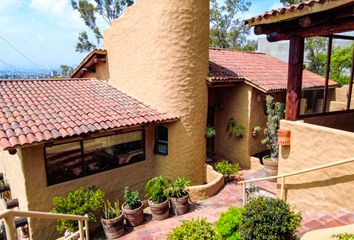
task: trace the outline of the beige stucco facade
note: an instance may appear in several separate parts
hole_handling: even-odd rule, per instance
[[[294,122],[281,120],[281,128],[291,129],[291,146],[281,146],[279,164],[279,174],[289,173],[295,171],[330,163],[354,157],[354,150],[353,146],[354,138],[354,133],[300,122]],[[354,189],[354,162],[342,165],[287,178],[286,179],[286,197],[287,201],[300,211],[318,212],[321,211],[333,211],[343,209],[354,210],[352,189]]]
[[[109,72],[110,76],[109,82],[123,91],[156,108],[163,112],[167,112],[179,117],[179,121],[169,126],[169,156],[156,156],[154,175],[164,175],[173,177],[184,176],[192,180],[193,185],[203,183],[205,172],[203,168],[206,156],[204,132],[206,124],[207,104],[207,93],[206,78],[208,74],[208,48],[209,26],[209,3],[203,0],[138,0],[135,5],[127,9],[122,17],[113,21],[111,27],[104,32],[104,47],[108,53]]]

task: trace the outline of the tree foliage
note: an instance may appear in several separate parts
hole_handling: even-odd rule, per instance
[[[60,65],[61,73],[61,77],[67,77],[71,75],[74,70],[71,66],[65,65]]]
[[[250,28],[244,25],[242,20],[237,18],[236,17],[238,13],[243,13],[249,10],[251,3],[249,0],[225,0],[223,5],[219,4],[218,0],[211,0],[210,21],[211,26],[210,33],[210,46],[214,47],[223,48],[228,48],[246,50],[255,50],[256,46],[256,42],[254,41],[247,40],[247,36],[248,36],[250,32]]]
[[[334,80],[341,85],[348,84],[350,80],[350,76],[349,71],[352,65],[352,54],[354,45],[352,43],[352,45],[342,48],[338,47],[333,50],[331,60],[330,78]]]
[[[297,4],[305,1],[303,0],[281,0],[279,1],[285,5]]]
[[[95,48],[99,46],[102,39],[103,38],[101,32],[97,23],[97,17],[101,17],[110,25],[112,20],[121,16],[125,8],[132,5],[134,2],[134,0],[92,0],[94,1],[86,0],[71,0],[71,4],[73,9],[79,12],[80,16],[83,20],[85,24],[93,33],[96,39],[96,45],[91,42],[88,38],[88,35],[86,31],[79,33],[78,42],[75,50],[81,53],[90,51]]]
[[[318,74],[323,76],[325,75],[326,63],[326,48],[327,42],[325,38],[321,37],[314,37],[310,38],[307,38],[305,47],[307,60],[306,68],[311,71]]]

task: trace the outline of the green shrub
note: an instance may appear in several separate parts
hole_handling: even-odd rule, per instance
[[[205,132],[206,139],[207,138],[211,138],[215,136],[216,135],[216,131],[214,127],[206,127]]]
[[[168,197],[166,193],[166,190],[169,184],[170,180],[161,176],[150,179],[146,184],[145,187],[146,196],[151,199],[151,200],[154,204],[158,204],[163,202],[167,200]]]
[[[352,233],[342,233],[340,234],[333,234],[331,237],[338,240],[354,240],[354,234]]]
[[[225,160],[220,161],[222,162],[217,162],[215,165],[215,170],[220,173],[228,180],[230,176],[236,173],[240,170],[239,165],[238,163],[231,163]]]
[[[265,197],[259,197],[251,200],[244,208],[242,222],[240,227],[241,239],[246,240],[262,239],[263,240],[289,240],[294,239],[295,234],[300,225],[301,219],[301,214],[297,214],[291,210],[288,204],[282,200]]]
[[[111,202],[107,200],[104,204],[103,209],[103,215],[104,219],[113,219],[121,215],[120,204],[119,205],[119,200],[116,200],[112,206]]]
[[[133,210],[139,208],[141,205],[140,197],[139,196],[139,192],[137,191],[130,191],[129,187],[126,187],[124,191],[124,200],[129,208],[129,209]]]
[[[170,184],[166,190],[167,195],[170,197],[175,198],[179,198],[187,195],[189,193],[187,192],[186,191],[186,187],[190,185],[190,181],[185,179],[184,177],[178,177],[174,182],[170,183]]]
[[[201,219],[197,218],[199,219],[193,220],[195,219],[182,221],[182,224],[179,226],[174,228],[172,233],[168,236],[167,240],[216,240],[216,234],[210,223],[204,218]]]
[[[219,240],[239,240],[240,238],[239,226],[241,225],[242,218],[242,214],[243,208],[231,207],[227,210],[227,212],[222,213],[220,217],[216,223],[215,229]]]
[[[94,213],[98,212],[102,208],[104,201],[104,194],[101,190],[94,186],[93,186],[86,189],[82,187],[74,191],[69,192],[66,197],[54,197],[52,201],[53,203],[53,207],[52,212],[55,213],[69,214],[78,215],[83,215],[88,214],[90,223],[96,222],[96,217],[95,219]],[[74,231],[77,226],[77,221],[69,220],[57,220],[57,229],[59,233],[63,233],[66,227],[70,231]]]

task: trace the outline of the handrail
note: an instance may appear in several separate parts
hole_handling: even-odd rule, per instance
[[[238,182],[240,184],[242,184],[243,188],[243,205],[245,204],[246,200],[246,184],[248,183],[261,181],[281,178],[281,196],[280,198],[284,200],[284,195],[285,177],[287,177],[301,174],[314,171],[323,169],[352,162],[354,161],[354,158],[349,158],[347,159],[335,162],[325,164],[310,168],[307,168],[299,171],[295,171],[290,173],[282,174],[274,176],[259,178],[251,179]]]
[[[0,219],[4,219],[6,232],[6,236],[8,240],[15,240],[16,238],[15,234],[14,219],[16,217],[34,218],[45,219],[62,219],[78,221],[79,230],[72,235],[80,235],[79,240],[84,240],[84,234],[86,236],[86,240],[89,240],[89,227],[88,223],[89,219],[88,215],[83,216],[66,214],[62,214],[45,212],[31,211],[10,210],[6,210],[0,213]],[[85,234],[84,233],[85,230]]]

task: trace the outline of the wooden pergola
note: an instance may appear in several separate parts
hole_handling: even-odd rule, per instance
[[[328,95],[328,84],[330,76],[330,63],[333,39],[339,39],[354,40],[353,36],[338,35],[342,33],[354,30],[354,0],[310,0],[303,3],[289,6],[274,10],[269,11],[245,21],[246,25],[253,26],[255,35],[266,34],[269,42],[285,40],[290,40],[289,57],[288,80],[286,106],[286,120],[298,120],[300,117],[300,107],[302,88],[302,76],[304,64],[304,48],[305,38],[319,36],[329,38],[328,45],[326,76],[324,95],[324,102],[322,114],[326,114],[326,107]],[[352,66],[351,73],[351,79],[349,83],[349,93],[346,112],[350,111],[350,103],[353,87],[353,70],[354,66]]]

